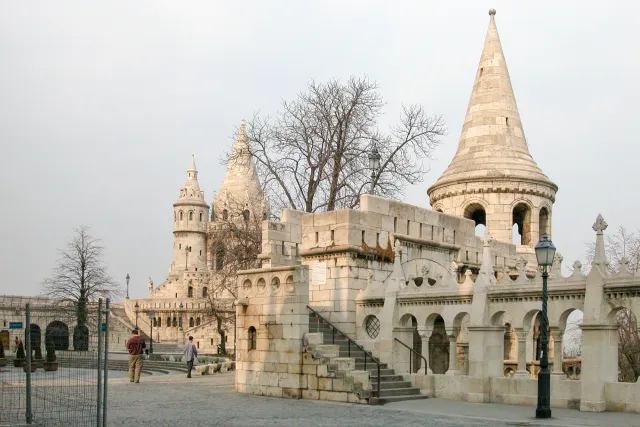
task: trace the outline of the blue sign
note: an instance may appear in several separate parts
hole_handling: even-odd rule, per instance
[[[9,324],[9,328],[12,329],[22,329],[23,327],[23,323],[21,322],[10,322]]]
[[[101,326],[101,330],[102,332],[106,332],[106,323],[102,323]]]

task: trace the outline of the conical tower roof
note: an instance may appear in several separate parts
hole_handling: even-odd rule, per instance
[[[529,152],[502,48],[495,21],[495,9],[490,9],[490,21],[479,65],[455,156],[444,173],[428,191],[431,197],[433,191],[451,184],[467,183],[477,181],[511,181],[532,183],[549,187],[554,194],[558,188],[540,169]]]
[[[249,150],[248,139],[246,133],[246,125],[244,120],[242,120],[230,155],[227,164],[227,170],[221,186],[217,194],[214,198],[215,209],[223,209],[226,205],[239,203],[248,204],[251,209],[264,210],[265,202],[264,195],[253,158]]]
[[[188,175],[184,187],[180,189],[180,193],[176,204],[195,204],[207,206],[204,200],[204,193],[200,188],[199,183],[197,178],[198,172],[196,168],[194,154],[192,157],[187,173]]]

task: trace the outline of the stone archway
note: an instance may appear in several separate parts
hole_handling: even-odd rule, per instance
[[[2,343],[3,347],[6,352],[10,351],[10,335],[9,331],[5,330],[1,330],[3,331],[0,331],[0,340]]]
[[[69,349],[69,328],[64,322],[56,320],[48,324],[45,330],[45,345],[50,343],[54,346],[55,350],[61,350],[65,351]]]
[[[445,374],[449,366],[449,351],[450,347],[449,340],[446,333],[444,320],[441,316],[437,316],[434,323],[433,331],[429,339],[429,366],[434,374]]]

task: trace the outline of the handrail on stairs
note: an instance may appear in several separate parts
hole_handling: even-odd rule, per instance
[[[315,314],[319,318],[330,326],[332,330],[332,344],[335,344],[335,332],[337,332],[345,338],[348,342],[348,357],[350,357],[350,348],[351,344],[353,344],[364,353],[364,369],[366,372],[367,357],[370,357],[373,362],[377,365],[377,398],[380,398],[380,385],[381,381],[380,370],[380,362],[374,358],[372,354],[368,352],[354,340],[349,337],[316,311],[307,305],[308,310]]]
[[[415,351],[415,350],[404,343],[397,338],[393,339],[402,345],[406,348],[410,350],[410,352],[416,355],[417,355],[423,359],[425,363],[424,368],[425,366],[425,376],[427,373],[427,367],[428,369],[427,359],[421,354]],[[409,360],[409,372],[413,374],[412,367],[412,357],[410,357]]]

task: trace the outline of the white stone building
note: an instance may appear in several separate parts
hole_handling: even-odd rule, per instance
[[[538,323],[542,306],[543,285],[535,260],[534,247],[543,233],[551,234],[552,209],[558,187],[540,170],[529,153],[494,18],[493,9],[457,152],[448,169],[428,191],[433,210],[370,195],[362,195],[359,210],[308,213],[284,209],[278,222],[264,221],[262,267],[238,273],[240,299],[238,304],[236,389],[241,392],[273,396],[358,402],[411,399],[432,396],[476,402],[496,402],[535,405],[537,393]],[[607,270],[603,235],[608,226],[600,214],[592,227],[596,234],[595,256],[587,277],[576,260],[571,277],[561,276],[562,257],[557,253],[548,284],[549,357],[551,364],[551,406],[579,408],[584,411],[614,410],[640,413],[640,383],[618,383],[618,329],[615,318],[622,308],[640,314],[640,276],[629,271],[626,264],[613,276]],[[569,315],[577,310],[583,311],[581,375],[578,379],[563,370],[563,335]],[[479,225],[485,225],[484,237],[476,236]],[[376,386],[387,381],[379,395]]]
[[[252,225],[254,218],[260,223],[268,214],[268,206],[260,185],[255,166],[247,148],[244,120],[238,133],[224,179],[217,195],[213,198],[211,208],[205,201],[204,192],[200,187],[194,157],[189,165],[186,182],[179,192],[178,200],[173,204],[173,257],[166,280],[155,288],[150,278],[147,298],[134,300],[128,298],[122,303],[123,313],[132,324],[137,323],[145,335],[150,335],[153,328],[153,340],[166,348],[165,344],[183,344],[188,336],[194,336],[194,342],[202,353],[217,353],[221,337],[217,330],[217,321],[209,315],[212,301],[226,300],[231,310],[235,299],[229,292],[222,292],[217,288],[221,278],[223,251],[229,242],[219,242],[218,234],[232,221],[244,221]],[[227,351],[233,351],[235,335],[232,323],[224,322],[225,339]]]

